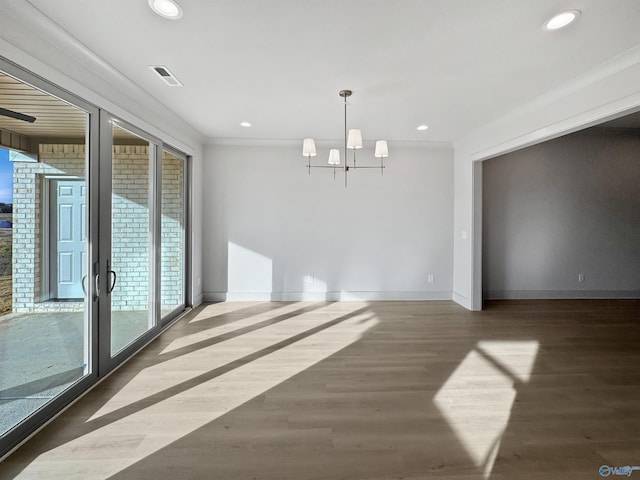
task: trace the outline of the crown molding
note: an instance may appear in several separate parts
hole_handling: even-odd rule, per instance
[[[640,45],[637,45],[568,81],[557,88],[539,96],[454,142],[454,149],[467,152],[473,160],[483,160],[528,146],[566,134],[575,132],[640,109]],[[549,117],[536,122],[535,117],[541,112],[550,112]],[[496,141],[496,132],[511,132]],[[563,117],[563,110],[567,112]]]
[[[210,138],[206,138],[205,145],[210,146],[230,146],[253,147],[291,147],[302,148],[302,139],[281,139],[259,138],[241,138],[237,137],[231,138]],[[453,150],[453,146],[451,142],[443,141],[418,141],[388,140],[390,148],[396,147],[405,148],[430,149],[430,150],[439,149]],[[343,147],[344,139],[320,139],[314,141],[319,148]],[[371,140],[363,140],[365,147],[373,149],[375,145],[375,141]]]
[[[5,58],[95,105],[105,109],[131,123],[136,124],[149,133],[160,136],[180,150],[192,150],[190,143],[203,144],[205,137],[192,126],[74,37],[26,0],[3,0],[2,11],[0,18],[0,50]],[[157,119],[161,122],[150,123],[149,119]]]
[[[633,113],[640,110],[640,91],[639,93],[627,96],[599,107],[591,109],[569,117],[563,120],[546,125],[487,148],[473,152],[471,156],[472,161],[484,160],[508,153],[565,135],[578,132],[587,128],[596,126],[603,122],[617,118],[624,114]]]

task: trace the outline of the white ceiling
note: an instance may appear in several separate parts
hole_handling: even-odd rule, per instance
[[[300,139],[309,136],[319,139],[342,137],[342,102],[337,91],[347,88],[355,91],[350,101],[350,126],[362,128],[366,140],[453,141],[479,127],[640,43],[640,0],[188,0],[177,0],[185,12],[181,21],[166,20],[151,12],[146,0],[28,0],[35,7],[208,138]],[[569,8],[583,11],[577,22],[562,31],[546,32],[541,26],[553,14]],[[168,87],[146,66],[165,65],[184,83],[184,87]],[[423,133],[415,130],[422,122],[431,127]],[[253,123],[251,129],[238,126],[241,120]]]

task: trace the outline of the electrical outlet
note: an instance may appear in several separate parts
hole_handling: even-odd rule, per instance
[[[433,283],[434,281],[434,276],[433,274],[429,274],[427,279],[428,283]]]
[[[579,273],[581,274],[578,274],[578,282],[584,282],[585,280],[585,275],[583,273]]]

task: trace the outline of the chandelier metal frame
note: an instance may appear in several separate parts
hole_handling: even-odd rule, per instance
[[[337,170],[341,169],[344,173],[344,180],[345,188],[347,185],[347,175],[349,171],[359,169],[380,169],[381,175],[384,175],[385,164],[383,159],[389,156],[387,141],[383,140],[376,141],[374,157],[380,158],[380,166],[368,165],[363,165],[357,166],[356,159],[356,150],[362,149],[362,135],[360,129],[348,129],[347,116],[348,103],[347,100],[353,93],[350,89],[340,90],[339,95],[344,100],[344,163],[340,166],[340,157],[338,149],[330,149],[328,161],[328,165],[311,165],[311,158],[317,155],[315,141],[311,138],[304,139],[303,144],[303,155],[308,159],[306,167],[310,176],[312,168],[332,168],[335,180]],[[353,149],[353,157],[351,165],[349,162],[347,153],[348,149]]]

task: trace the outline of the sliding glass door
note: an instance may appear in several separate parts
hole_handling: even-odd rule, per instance
[[[178,152],[164,148],[162,153],[161,170],[161,200],[160,207],[161,219],[160,223],[161,245],[161,317],[164,321],[169,320],[178,312],[184,310],[186,294],[186,228],[186,157]]]
[[[160,252],[159,203],[161,186],[159,153],[162,145],[161,141],[122,121],[103,112],[101,143],[101,204],[110,214],[101,216],[101,287],[106,298],[101,307],[101,371],[108,371],[158,333],[160,326],[159,316],[160,290],[159,276],[161,269],[159,260]]]
[[[188,264],[187,156],[141,130],[0,58],[0,251],[0,457],[152,339],[186,308]]]
[[[157,145],[114,124],[112,131],[111,191],[110,195],[111,203],[110,230],[111,256],[106,261],[107,288],[106,292],[110,299],[111,320],[110,351],[112,357],[157,325],[154,313],[154,283],[153,206],[155,153]]]
[[[101,372],[108,371],[158,333],[160,329],[185,309],[187,290],[186,274],[187,258],[187,157],[180,152],[162,144],[161,140],[105,112],[101,112],[101,207],[110,214],[101,216],[100,261],[101,277],[98,284],[106,299],[101,305]]]
[[[97,155],[98,109],[83,101],[0,59],[0,270],[0,445],[10,445],[76,396],[97,378],[97,312],[98,296],[93,279],[98,250]]]

